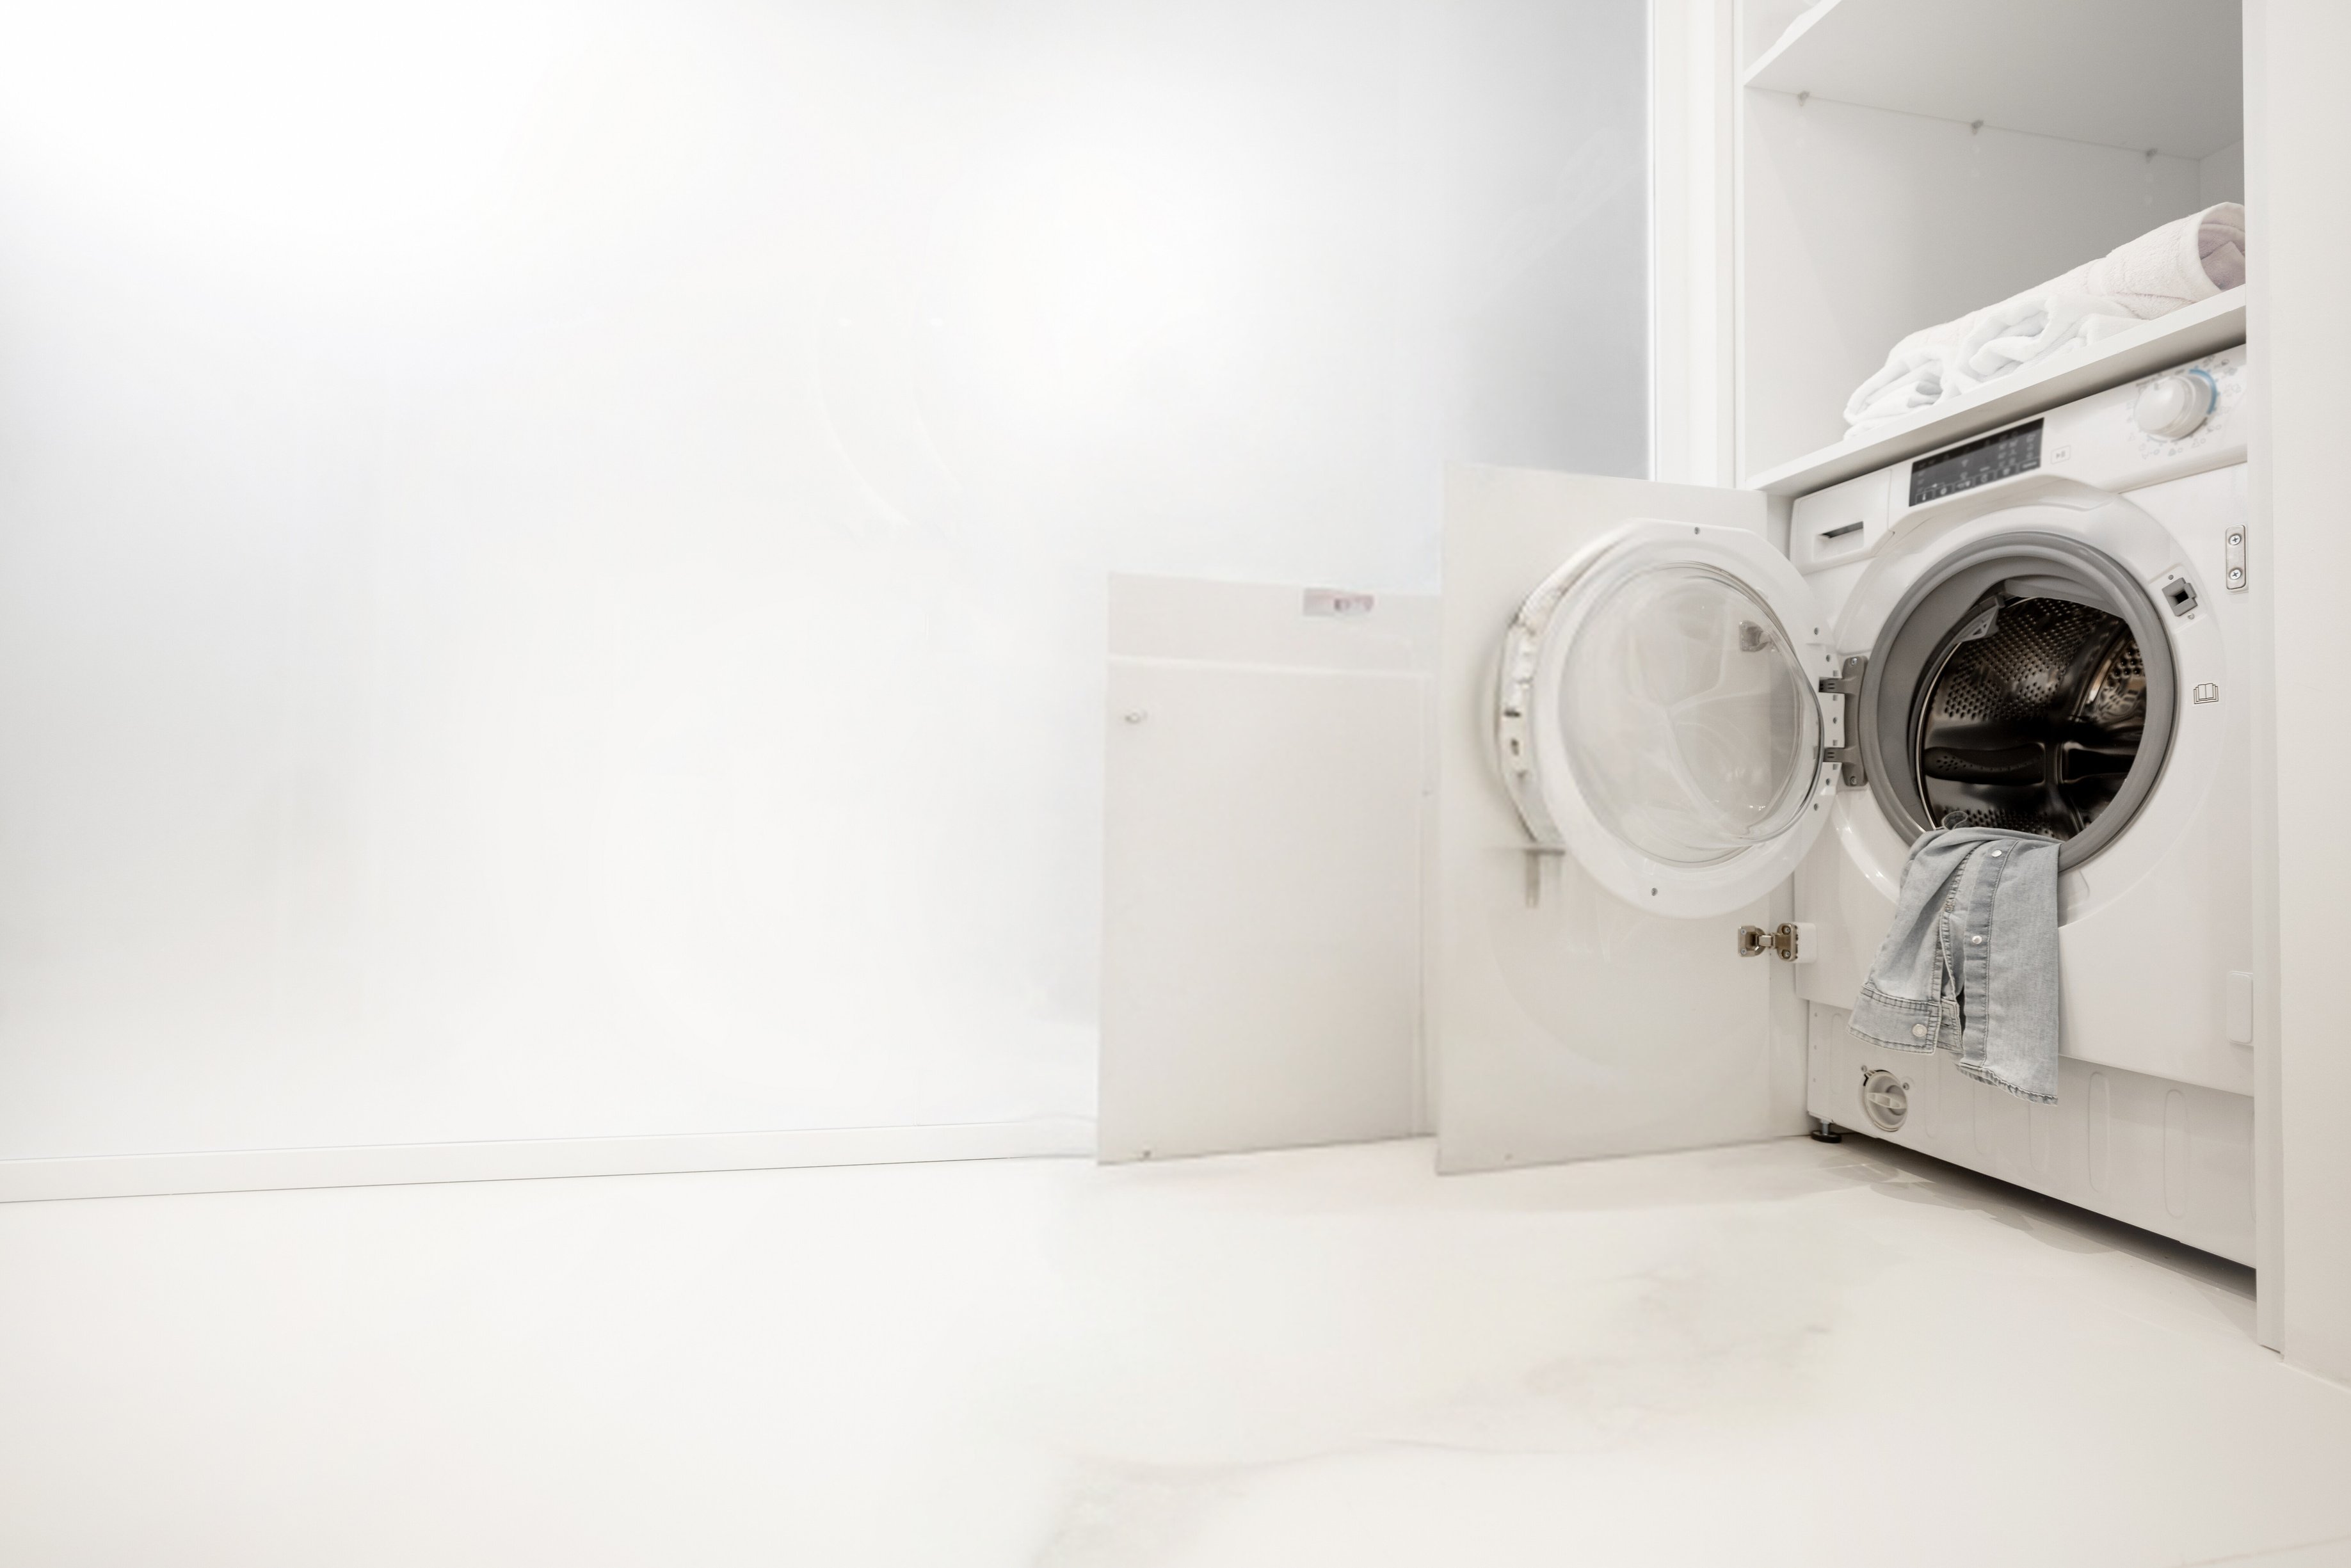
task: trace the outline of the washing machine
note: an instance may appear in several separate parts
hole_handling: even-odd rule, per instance
[[[1450,1169],[1734,1141],[1796,1128],[1896,1141],[2244,1262],[2252,1259],[2252,840],[2246,636],[2258,580],[2247,538],[2245,355],[2237,347],[2010,423],[1782,504],[1741,492],[1489,469],[1458,471],[1448,496],[1429,1021],[1440,1157]],[[2007,827],[2059,840],[2063,1053],[2057,1103],[2035,1106],[1960,1075],[1948,1055],[1889,1051],[1851,1034],[1846,1014],[1888,926],[1908,845],[1937,826]]]

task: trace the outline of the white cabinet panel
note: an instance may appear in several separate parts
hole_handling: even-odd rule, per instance
[[[2351,183],[2345,180],[2340,150],[2351,141],[2351,96],[2343,86],[2344,61],[2351,57],[2351,8],[2335,0],[2260,0],[2249,17],[2249,197],[2253,389],[2270,413],[2252,454],[2253,604],[2272,612],[2273,662],[2255,672],[2264,692],[2253,732],[2257,839],[2255,1051],[2262,1069],[2262,1114],[2274,1133],[2266,1150],[2262,1303],[2266,1335],[2294,1363],[2339,1380],[2351,1379],[2351,1052],[2345,1050],[2341,999],[2346,943],[2351,941],[2351,834],[2344,831],[2341,781],[2351,769],[2351,732],[2339,721],[2341,673],[2351,661],[2351,618],[2343,613],[2342,587],[2351,577],[2351,533],[2343,527],[2343,432],[2351,426],[2351,294],[2344,290],[2342,258],[2351,252]]]
[[[1296,589],[1121,580],[1113,587],[1113,647],[1153,651],[1113,653],[1109,684],[1100,1155],[1117,1160],[1401,1136],[1418,1131],[1421,895],[1428,694],[1426,632],[1434,617],[1427,599],[1315,600]]]
[[[1764,531],[1765,498],[1747,492],[1500,469],[1460,468],[1448,488],[1437,750],[1439,835],[1431,972],[1430,1026],[1441,1168],[1461,1170],[1705,1145],[1800,1131],[1802,1061],[1802,1022],[1783,1040],[1773,1030],[1776,963],[1736,955],[1737,928],[1772,922],[1784,892],[1718,917],[1675,918],[1638,909],[1606,892],[1568,855],[1535,855],[1494,764],[1493,671],[1505,632],[1527,594],[1568,557],[1629,519],[1652,518]]]

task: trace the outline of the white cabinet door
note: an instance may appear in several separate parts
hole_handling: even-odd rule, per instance
[[[1105,900],[1099,1149],[1105,1162],[1395,1137],[1425,1130],[1420,1085],[1422,858],[1426,836],[1428,705],[1435,606],[1427,598],[1122,577],[1112,581],[1105,819]]]
[[[1462,468],[1448,485],[1439,682],[1438,845],[1430,1014],[1441,1166],[1459,1169],[1670,1149],[1774,1135],[1802,1127],[1802,1015],[1776,961],[1740,954],[1739,931],[1785,919],[1787,877],[1826,821],[1834,726],[1817,683],[1833,671],[1824,632],[1800,577],[1765,538],[1766,500],[1753,493],[1522,471]]]

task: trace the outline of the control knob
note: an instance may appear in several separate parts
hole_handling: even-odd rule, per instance
[[[2216,402],[2217,386],[2210,376],[2199,369],[2159,377],[2143,387],[2135,407],[2135,422],[2147,434],[2164,439],[2178,439],[2189,435],[2203,424]]]

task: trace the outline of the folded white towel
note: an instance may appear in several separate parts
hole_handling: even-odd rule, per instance
[[[1954,320],[1912,333],[1895,345],[1882,369],[1858,388],[1845,408],[1849,440],[1892,421],[1954,398],[2078,344],[2090,344],[2244,282],[2244,210],[2239,204],[2222,204],[2166,225],[2041,286]]]
[[[2153,319],[2244,283],[2245,212],[2240,204],[2219,204],[2162,226],[2031,292],[2079,293],[2113,305],[2118,311],[2140,319]]]

